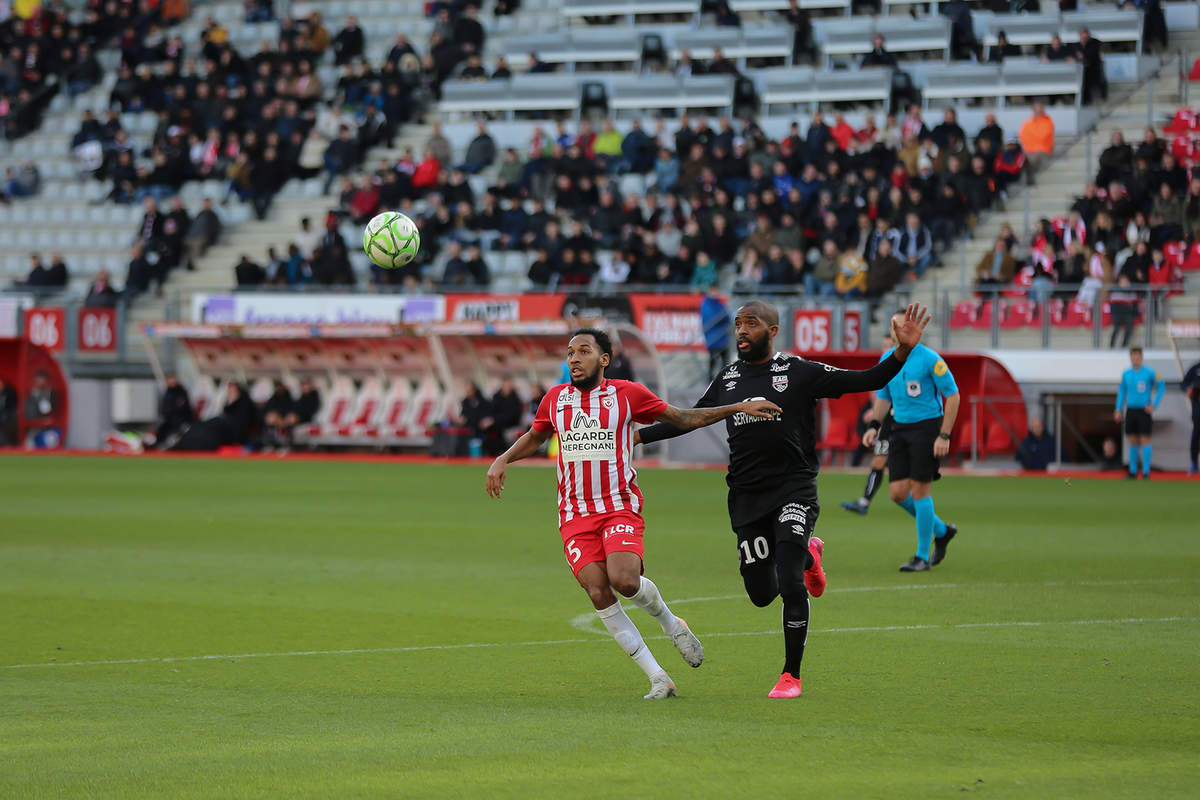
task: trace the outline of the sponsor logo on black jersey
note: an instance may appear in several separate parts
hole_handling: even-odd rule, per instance
[[[727,391],[732,391],[736,386],[736,381],[730,381],[726,382],[725,389]]]
[[[771,368],[771,372],[775,373],[782,372],[787,372],[790,368],[790,363],[786,362],[776,363],[772,364]]]
[[[751,416],[742,412],[737,412],[730,418],[734,426],[739,427],[748,424],[777,420],[781,414],[771,418]],[[767,398],[761,397],[750,397],[746,401],[764,400]]]
[[[722,380],[726,380],[740,377],[740,373],[736,364],[730,367],[722,376]]]

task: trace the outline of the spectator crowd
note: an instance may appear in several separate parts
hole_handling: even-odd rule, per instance
[[[1051,299],[1062,299],[1074,313],[1087,314],[1107,300],[1114,323],[1109,346],[1127,346],[1139,314],[1157,310],[1166,296],[1181,290],[1184,268],[1200,268],[1200,184],[1194,150],[1200,126],[1191,110],[1182,110],[1164,130],[1172,139],[1168,141],[1153,128],[1146,128],[1140,143],[1127,142],[1121,130],[1112,131],[1110,143],[1099,155],[1097,173],[1062,217],[1039,220],[1028,241],[1019,241],[1008,226],[976,266],[977,285],[987,294],[996,289],[1029,297],[1039,305]],[[1142,295],[1134,289],[1151,289],[1152,308],[1142,308]]]

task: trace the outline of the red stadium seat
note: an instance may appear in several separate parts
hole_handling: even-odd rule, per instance
[[[1037,311],[1037,305],[1034,301],[1027,299],[1008,301],[1000,323],[1001,328],[1009,330],[1032,326],[1036,324],[1035,320]]]
[[[817,445],[817,449],[828,456],[826,463],[832,463],[835,452],[845,452],[848,448],[853,449],[857,444],[854,430],[847,419],[837,416],[831,416],[828,421],[823,439]]]
[[[372,426],[366,431],[367,435],[372,437],[385,436],[402,436],[404,432],[404,422],[409,412],[412,391],[409,382],[403,378],[393,380],[388,392],[383,401],[377,425]]]
[[[978,313],[979,305],[979,301],[975,300],[962,300],[955,307],[949,324],[952,329],[970,327],[974,319]]]
[[[1182,266],[1185,271],[1189,271],[1200,270],[1200,241],[1196,241],[1188,250]]]
[[[996,301],[987,300],[980,304],[978,313],[972,322],[970,327],[983,330],[990,329],[992,325],[993,308]]]
[[[993,421],[988,425],[981,453],[985,455],[1015,451],[1016,447],[1003,424],[998,421]]]
[[[1089,326],[1092,322],[1092,309],[1077,300],[1071,300],[1066,304],[1062,313],[1056,318],[1052,318],[1052,323],[1055,327],[1072,328]]]
[[[1163,248],[1165,258],[1174,265],[1181,268],[1184,266],[1187,255],[1187,246],[1186,242],[1180,241],[1171,241],[1164,244]]]

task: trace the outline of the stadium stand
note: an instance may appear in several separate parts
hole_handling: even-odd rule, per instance
[[[145,221],[140,195],[156,196],[165,215],[176,195],[192,217],[205,197],[216,199],[225,238],[167,284],[187,292],[229,283],[235,260],[246,265],[244,287],[300,290],[353,282],[383,291],[515,291],[550,288],[681,290],[717,281],[723,288],[873,305],[923,290],[947,272],[937,265],[972,247],[964,235],[990,240],[997,211],[1024,194],[1022,152],[1006,144],[1022,126],[1031,99],[1058,100],[1048,109],[1063,143],[1090,127],[1104,95],[1090,96],[1086,55],[1073,44],[1088,27],[1115,82],[1139,80],[1157,65],[1150,12],[1089,5],[1075,11],[1001,15],[971,3],[977,51],[964,44],[959,20],[920,8],[900,14],[886,1],[877,16],[846,0],[736,0],[716,20],[707,4],[658,0],[558,4],[527,0],[514,12],[392,0],[295,3],[284,18],[248,17],[241,3],[218,0],[179,20],[140,20],[152,46],[139,49],[116,26],[95,48],[101,81],[90,90],[58,92],[45,106],[45,133],[15,140],[0,151],[5,169],[36,161],[41,192],[0,208],[15,250],[4,254],[5,273],[24,278],[31,251],[63,250],[78,292],[103,268],[120,278],[129,268],[128,244]],[[1026,262],[995,297],[944,309],[967,334],[1107,323],[1112,313],[1088,317],[1066,297],[1063,280],[1048,296]],[[371,270],[357,249],[359,221],[381,207],[399,208],[417,219],[423,234],[423,258],[406,271]],[[371,403],[357,394],[310,435],[332,442],[360,438],[385,418],[394,430],[416,378],[404,390],[372,384]],[[220,138],[211,171],[161,184],[155,150],[204,154],[206,125],[186,116],[199,108],[215,115]],[[84,109],[93,109],[102,127],[110,101],[127,141],[111,131],[98,139],[104,183],[78,179],[85,158],[66,156]],[[263,193],[265,140],[295,118],[287,163]],[[111,154],[125,148],[134,153],[129,187],[112,180]],[[165,303],[142,295],[134,314],[163,317]],[[254,133],[237,131],[229,151],[226,112],[242,118]],[[1155,320],[1155,307],[1135,298],[1135,320]],[[433,129],[406,122],[424,115],[442,124]],[[1025,263],[1032,243],[1024,234],[1016,253]],[[118,14],[134,21],[137,9],[119,2]],[[348,14],[366,35],[356,45]],[[350,129],[350,145],[339,144],[341,125]],[[956,120],[942,118],[947,104],[959,110]],[[399,26],[407,36],[378,36]]]

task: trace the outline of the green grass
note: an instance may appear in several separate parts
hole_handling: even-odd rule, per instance
[[[826,475],[821,481],[829,592],[815,602],[800,701],[766,700],[782,660],[778,607],[756,610],[741,595],[720,472],[646,471],[648,570],[668,600],[682,614],[705,642],[708,660],[700,670],[687,669],[664,639],[649,642],[681,689],[675,701],[646,703],[644,677],[611,640],[570,624],[591,608],[565,566],[555,525],[552,471],[515,468],[500,503],[484,498],[482,467],[296,462],[0,457],[0,732],[0,797],[581,797],[950,797],[965,791],[997,797],[1194,797],[1200,782],[1200,547],[1196,484],[950,477],[936,486],[939,513],[962,528],[946,562],[929,574],[900,575],[915,541],[911,520],[880,497],[865,520],[837,508],[862,487],[859,475]],[[200,656],[219,658],[68,666],[49,664]],[[648,636],[660,633],[644,613],[630,612]]]

